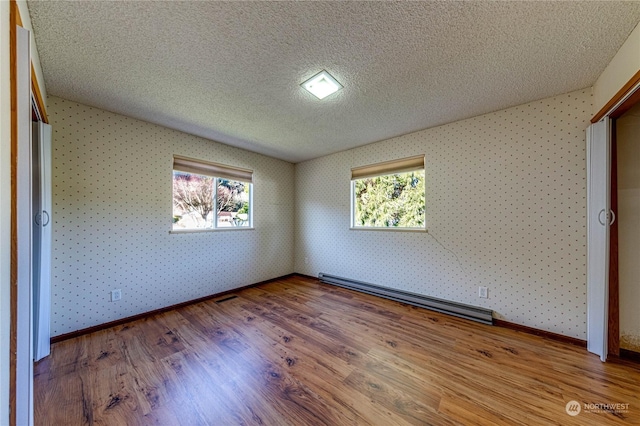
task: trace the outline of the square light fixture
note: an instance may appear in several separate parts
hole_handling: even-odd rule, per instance
[[[322,99],[334,93],[343,88],[343,86],[330,75],[327,71],[323,70],[306,81],[301,84],[301,86],[319,99]]]

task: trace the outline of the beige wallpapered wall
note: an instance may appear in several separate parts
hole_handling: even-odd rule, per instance
[[[585,133],[592,111],[592,89],[586,89],[399,137],[302,163],[296,165],[296,215],[295,272],[313,275],[323,272],[404,290],[490,308],[505,320],[582,339],[586,339],[586,200]],[[427,233],[393,232],[349,230],[350,206],[350,168],[418,154],[426,154]],[[489,287],[489,299],[478,299],[478,286]]]
[[[494,309],[499,318],[583,339],[586,335],[585,234],[585,155],[584,132],[591,114],[591,89],[586,89],[396,138],[295,165],[288,163],[54,97],[49,98],[53,130],[54,237],[53,254],[52,330],[53,336],[281,275],[294,271],[311,275],[324,272]],[[255,230],[171,235],[171,166],[173,153],[255,169]],[[427,233],[349,231],[349,180],[351,167],[417,154],[426,154],[427,202]],[[109,303],[109,290],[122,288],[123,301]],[[489,299],[477,298],[477,286],[489,286]]]
[[[294,166],[289,163],[55,97],[49,97],[49,114],[53,128],[53,205],[52,316],[51,331],[54,336],[245,285],[291,273],[293,269],[293,232]],[[254,230],[230,231],[184,234],[168,234],[172,224],[172,162],[174,153],[254,170]],[[109,291],[122,288],[122,301],[109,302]]]

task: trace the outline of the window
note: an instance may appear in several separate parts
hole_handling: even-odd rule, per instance
[[[351,223],[352,229],[386,229],[425,230],[425,187],[424,156],[417,156],[352,169],[351,192],[352,196],[351,205]]]
[[[178,156],[174,156],[173,173],[173,230],[203,230],[251,228],[253,220],[252,203],[252,193],[253,171],[245,169]]]

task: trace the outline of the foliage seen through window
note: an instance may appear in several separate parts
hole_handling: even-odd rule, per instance
[[[412,171],[414,172],[392,174],[353,180],[354,206],[354,216],[353,221],[355,227],[370,227],[425,228],[425,191],[424,170]]]

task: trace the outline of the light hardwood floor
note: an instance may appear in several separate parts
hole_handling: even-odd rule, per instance
[[[457,424],[480,425],[551,425],[640,424],[640,369],[636,363],[603,363],[583,348],[503,328],[487,326],[320,283],[313,279],[295,277],[236,292],[231,300],[205,302],[54,344],[51,355],[35,367],[35,417],[37,425],[239,425],[356,425]],[[564,409],[570,400],[592,404],[616,403],[629,404],[628,411],[583,412],[572,418]]]

